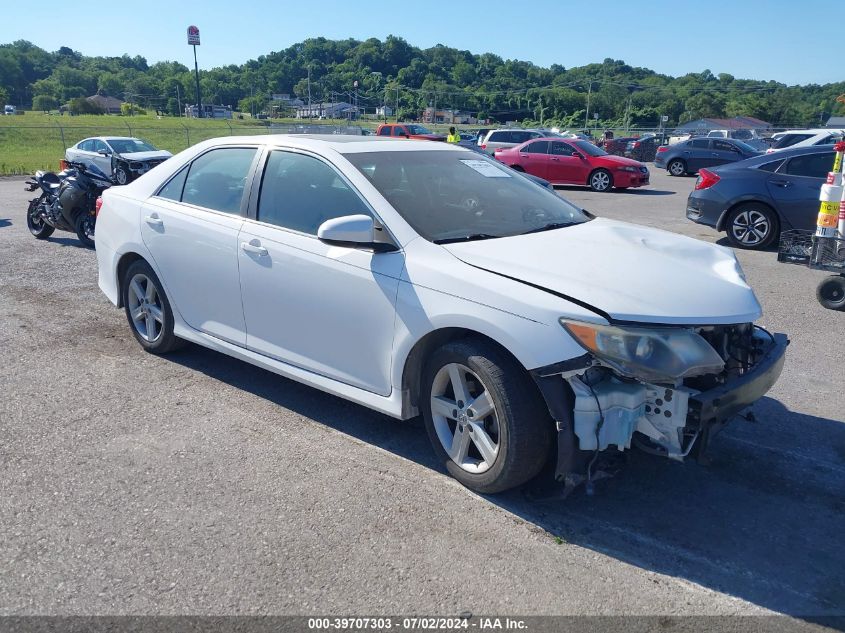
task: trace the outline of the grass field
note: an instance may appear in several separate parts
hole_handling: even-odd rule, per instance
[[[308,121],[290,119],[262,120],[245,119],[221,120],[173,118],[169,117],[158,118],[154,115],[130,116],[109,116],[99,115],[61,116],[27,112],[22,116],[0,116],[0,175],[30,174],[39,169],[57,170],[66,148],[89,136],[136,136],[148,141],[157,147],[175,153],[201,141],[219,136],[265,134],[277,132],[271,125],[300,125]],[[320,121],[321,125],[344,125],[346,121]],[[372,127],[375,123],[361,122],[363,127]]]

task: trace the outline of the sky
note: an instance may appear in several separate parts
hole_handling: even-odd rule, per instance
[[[828,0],[676,0],[672,2],[661,0],[531,0],[527,2],[492,0],[405,3],[383,0],[253,0],[247,3],[213,0],[201,2],[148,0],[141,3],[108,1],[88,11],[72,4],[46,1],[35,3],[7,2],[0,25],[0,44],[25,39],[51,52],[63,45],[90,56],[142,55],[151,63],[167,60],[193,65],[192,49],[187,45],[186,28],[196,24],[202,35],[197,52],[200,69],[244,62],[315,36],[336,39],[399,36],[420,49],[442,44],[477,54],[491,52],[507,59],[520,59],[545,67],[556,63],[568,68],[612,58],[674,76],[710,69],[714,74],[729,73],[738,78],[776,80],[790,85],[845,81],[845,61],[833,26],[841,21],[842,4]]]

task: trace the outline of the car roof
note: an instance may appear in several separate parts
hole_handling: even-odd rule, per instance
[[[371,152],[402,151],[465,151],[475,154],[461,146],[433,141],[412,141],[387,137],[352,135],[287,134],[276,135],[230,136],[210,139],[200,144],[211,147],[215,146],[244,144],[275,145],[317,151],[333,150],[341,154]]]
[[[720,170],[747,167],[753,167],[772,162],[784,160],[796,156],[806,155],[820,153],[834,153],[833,145],[816,146],[793,147],[787,148],[768,154],[761,154],[742,161],[724,164],[714,168]]]

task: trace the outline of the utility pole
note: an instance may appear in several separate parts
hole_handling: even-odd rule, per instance
[[[307,78],[308,92],[308,99],[309,121],[313,115],[312,109],[311,88],[310,78],[311,76],[311,68],[310,63],[307,67],[307,74],[308,80]]]
[[[176,87],[177,105],[179,113],[179,116],[182,117],[184,113],[183,113],[181,105],[181,99],[180,94],[179,85],[177,82]]]
[[[588,126],[589,114],[590,104],[591,92],[592,80],[590,80],[588,88],[588,94],[586,110],[585,117],[585,130]]]
[[[396,105],[394,114],[395,114],[396,121],[398,124],[399,120],[398,114],[399,110],[399,86],[397,83],[396,90],[396,100],[395,105]]]

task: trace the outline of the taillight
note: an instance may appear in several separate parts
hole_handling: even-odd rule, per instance
[[[720,176],[713,172],[706,169],[700,169],[698,178],[695,184],[694,190],[703,190],[711,187],[720,181]]]
[[[96,199],[95,206],[95,217],[98,217],[100,211],[103,203],[103,199],[102,196],[101,196]]]
[[[487,144],[481,144],[480,146],[481,148],[486,150],[487,146]]]
[[[659,146],[656,151],[659,153],[662,152],[668,151],[668,147],[666,146]]]
[[[640,143],[638,142],[634,142],[632,146],[634,149],[640,146]]]

